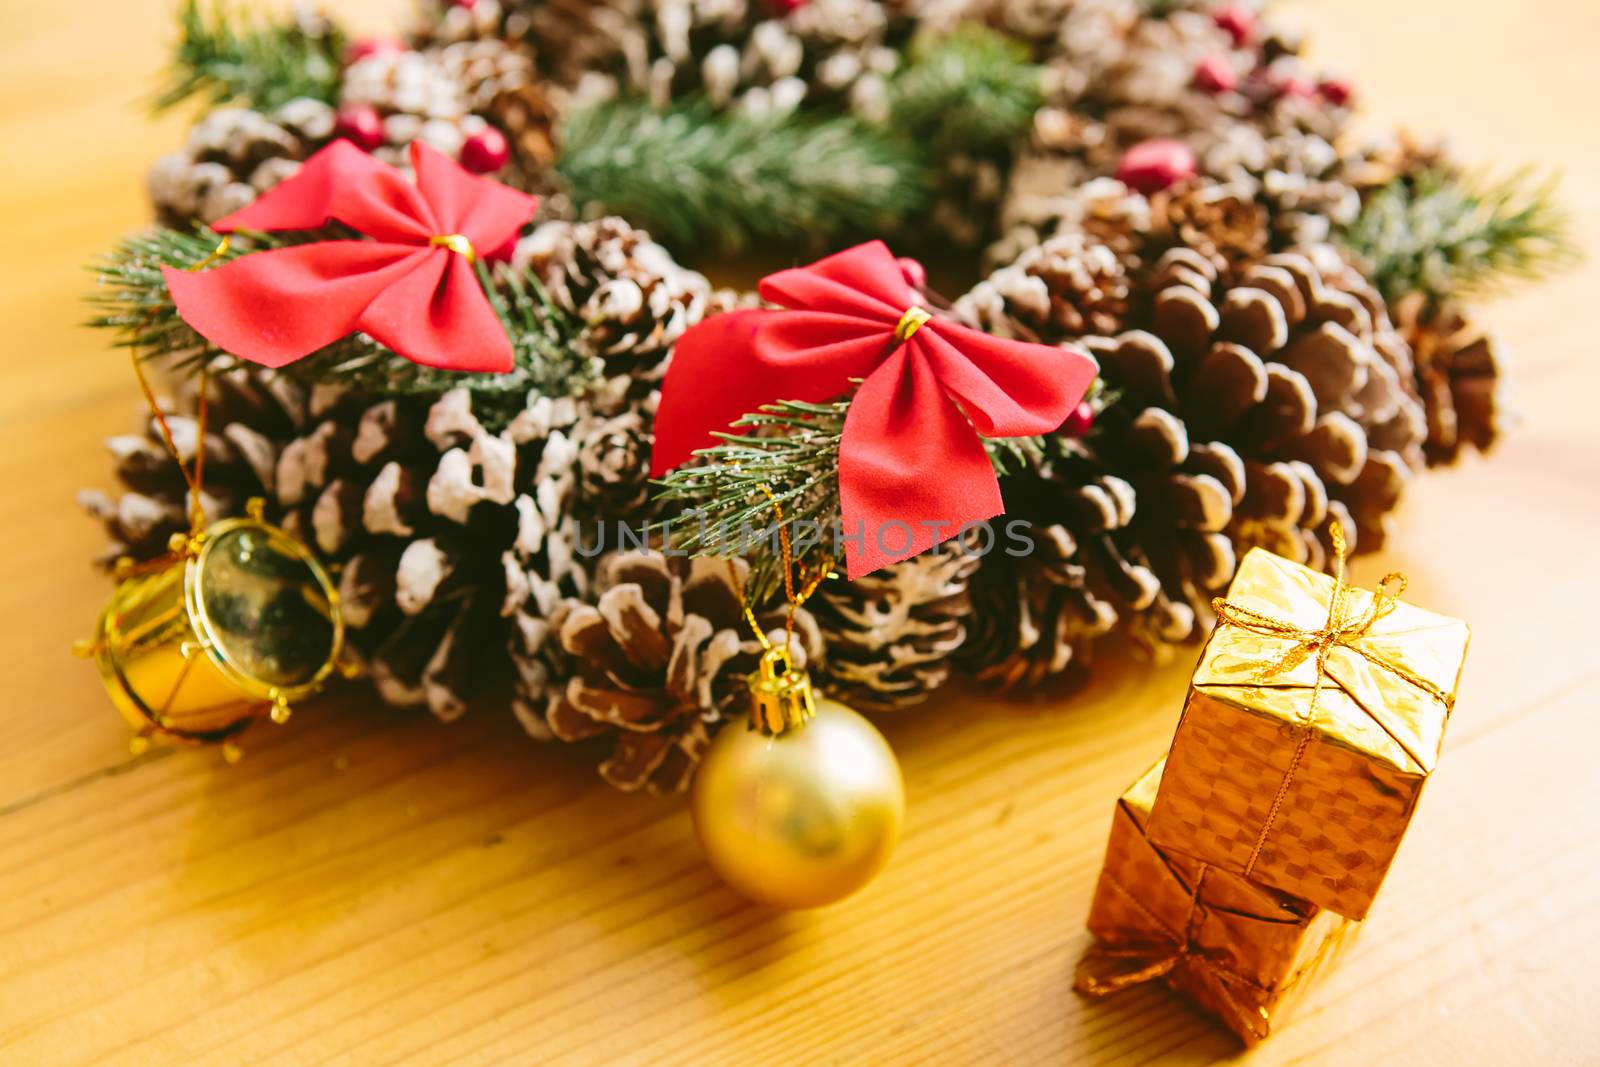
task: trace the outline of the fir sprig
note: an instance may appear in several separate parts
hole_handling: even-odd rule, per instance
[[[163,85],[152,101],[156,110],[168,109],[196,95],[204,97],[208,107],[236,101],[267,111],[298,97],[310,97],[331,104],[336,102],[345,40],[338,26],[315,16],[291,15],[276,20],[246,16],[219,0],[207,16],[197,0],[186,0],[179,12],[179,38]]]
[[[1004,149],[1018,142],[1028,130],[1043,99],[1043,73],[1019,42],[977,23],[965,23],[948,35],[920,37],[912,43],[907,65],[891,84],[891,127],[938,156],[959,152],[980,153]]]
[[[1356,221],[1343,234],[1344,243],[1362,259],[1378,288],[1391,303],[1413,293],[1422,293],[1433,304],[1490,294],[1514,280],[1536,280],[1572,262],[1578,255],[1570,237],[1570,219],[1556,201],[1554,179],[1538,180],[1524,170],[1500,181],[1431,171],[1392,182],[1369,197]]]
[[[733,424],[736,432],[716,434],[721,443],[696,453],[697,462],[674,470],[656,482],[658,499],[675,517],[658,530],[672,549],[694,555],[744,555],[751,561],[751,596],[764,599],[782,578],[775,533],[780,526],[788,527],[797,564],[812,569],[837,548],[835,535],[841,528],[838,483],[839,449],[851,400],[846,397],[822,404],[784,401],[764,407]],[[1048,451],[1044,438],[985,439],[983,442],[998,477],[1040,465]]]
[[[282,373],[306,383],[331,382],[351,383],[379,395],[436,394],[464,385],[483,401],[487,419],[516,414],[530,392],[568,396],[598,378],[597,360],[580,354],[572,342],[583,325],[553,304],[536,276],[501,265],[491,268],[479,262],[478,277],[513,346],[514,370],[504,374],[451,372],[422,366],[401,357],[364,334],[353,334],[283,368]],[[191,233],[159,228],[127,238],[93,268],[98,284],[88,299],[96,310],[87,324],[115,332],[117,345],[134,348],[143,358],[164,357],[189,368],[233,366],[235,359],[195,332],[179,315],[161,271],[164,266],[186,271],[209,261],[224,262],[246,252],[341,235],[322,231],[243,235],[218,255],[221,236],[204,227]]]
[[[759,241],[815,244],[843,234],[883,232],[906,220],[925,202],[928,180],[926,164],[913,146],[844,116],[817,116],[796,112],[759,118],[737,110],[715,112],[703,101],[689,101],[659,112],[642,98],[623,98],[575,109],[563,122],[556,170],[578,205],[620,214],[680,248],[713,245],[735,249]]]

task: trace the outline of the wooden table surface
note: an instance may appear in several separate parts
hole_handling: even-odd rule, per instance
[[[908,831],[890,868],[866,893],[823,912],[780,915],[740,902],[702,864],[682,805],[613,793],[563,750],[528,743],[509,714],[477,713],[449,728],[350,696],[305,708],[288,728],[259,730],[238,767],[211,753],[157,749],[135,759],[91,669],[67,653],[88,632],[108,586],[88,565],[101,535],[73,506],[76,488],[107,481],[101,437],[131,427],[140,407],[124,360],[77,324],[89,257],[144,220],[142,169],[181,136],[177,117],[151,125],[136,106],[164,55],[170,0],[88,0],[56,5],[7,2],[0,11],[0,207],[4,385],[0,398],[0,653],[5,691],[0,753],[0,1064],[497,1063],[1200,1063],[1234,1055],[1233,1039],[1154,984],[1092,1005],[1069,988],[1114,797],[1162,751],[1176,721],[1189,663],[1107,666],[1090,696],[1002,702],[960,693],[882,724],[902,759],[909,795]],[[1470,619],[1476,634],[1444,760],[1361,941],[1251,1063],[1600,1063],[1600,671],[1593,628],[1600,591],[1600,359],[1595,356],[1599,262],[1495,307],[1492,320],[1516,347],[1523,428],[1494,455],[1427,478],[1410,493],[1389,551],[1356,566],[1358,581],[1403,567],[1416,603]],[[1600,7],[1582,0],[1499,5],[1351,0],[1299,6],[1318,48],[1354,75],[1376,118],[1451,131],[1466,158],[1561,167],[1584,244],[1600,249],[1600,166],[1591,71]],[[354,25],[376,29],[404,0],[345,5]]]

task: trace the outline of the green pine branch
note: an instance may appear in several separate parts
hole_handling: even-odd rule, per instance
[[[796,563],[814,570],[835,547],[835,534],[841,527],[838,487],[839,448],[851,401],[848,397],[821,404],[784,401],[764,407],[733,424],[736,432],[716,434],[721,443],[696,453],[698,463],[677,468],[656,482],[656,497],[674,517],[656,530],[671,549],[692,555],[745,556],[751,562],[750,593],[753,601],[765,600],[782,582],[777,532],[780,526],[788,529]],[[984,439],[996,476],[1040,466],[1049,452],[1045,438]]]
[[[1043,99],[1043,72],[1020,43],[979,23],[964,23],[947,36],[924,36],[912,42],[907,65],[891,83],[891,128],[940,157],[957,152],[987,153],[1009,149],[1025,136]]]
[[[703,101],[686,102],[658,112],[644,99],[625,98],[577,108],[563,123],[556,171],[578,206],[619,214],[680,248],[713,245],[735,249],[756,242],[813,243],[848,233],[882,233],[907,220],[925,201],[929,180],[926,165],[914,147],[846,117],[797,113],[758,119],[738,111],[715,112]]]
[[[483,403],[488,419],[513,417],[530,394],[565,395],[578,391],[598,378],[597,361],[580,355],[572,343],[583,324],[551,303],[537,277],[501,264],[493,268],[479,262],[479,279],[513,346],[514,368],[506,374],[449,372],[412,363],[363,334],[350,335],[284,368],[282,373],[306,383],[339,382],[357,386],[379,395],[437,394],[465,384]],[[88,298],[95,311],[87,325],[114,332],[117,345],[134,349],[144,358],[164,358],[191,369],[234,366],[236,359],[199,335],[179,315],[160,269],[164,267],[187,270],[208,262],[219,245],[220,235],[203,227],[191,233],[159,228],[127,238],[93,267],[97,286]],[[245,252],[328,238],[325,232],[244,235],[214,262],[226,262]]]
[[[1528,170],[1497,181],[1435,171],[1393,181],[1370,196],[1357,219],[1343,232],[1344,243],[1362,260],[1380,291],[1391,303],[1418,291],[1434,304],[1491,294],[1515,280],[1536,280],[1574,261],[1578,254],[1570,235],[1570,219],[1555,199],[1555,180],[1536,181]]]
[[[274,20],[247,16],[218,0],[208,15],[201,10],[199,0],[185,0],[179,14],[179,38],[163,84],[152,101],[155,110],[164,110],[195,96],[203,97],[208,108],[235,101],[268,111],[296,98],[311,97],[331,104],[336,102],[345,43],[341,29],[317,16],[291,15]]]

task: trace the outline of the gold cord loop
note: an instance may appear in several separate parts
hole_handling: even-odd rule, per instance
[[[463,256],[469,264],[476,264],[477,254],[471,242],[465,235],[456,233],[431,236],[428,244],[433,247],[442,247]]]

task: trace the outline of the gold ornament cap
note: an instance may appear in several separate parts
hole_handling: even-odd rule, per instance
[[[757,670],[747,677],[752,696],[750,728],[774,737],[802,725],[816,715],[815,698],[808,673],[794,667],[789,652],[782,647],[772,647],[763,653]]]

